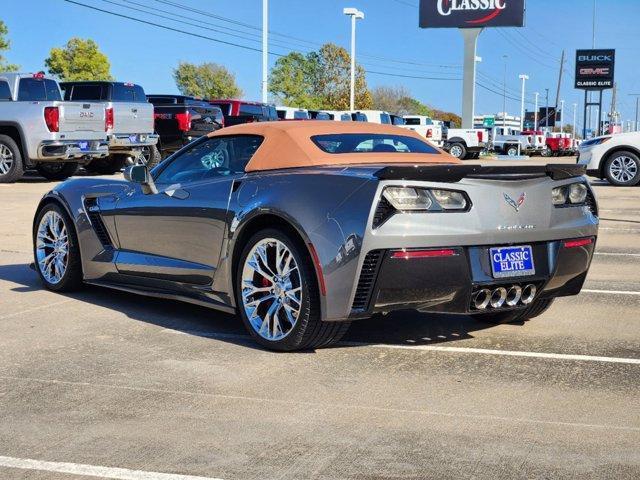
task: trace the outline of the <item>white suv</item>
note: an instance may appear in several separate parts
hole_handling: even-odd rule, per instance
[[[589,176],[600,178],[605,178],[611,183],[618,186],[633,186],[640,183],[640,132],[632,132],[610,136],[603,136],[581,142],[579,150],[578,164],[585,165]]]

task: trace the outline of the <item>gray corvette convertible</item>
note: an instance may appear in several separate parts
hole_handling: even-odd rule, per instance
[[[66,292],[88,283],[145,295],[181,300],[237,314],[258,343],[273,350],[291,350],[324,347],[341,339],[351,321],[400,309],[471,315],[485,322],[501,323],[532,318],[544,312],[556,297],[579,294],[592,259],[597,235],[598,215],[595,199],[579,165],[496,167],[462,164],[411,131],[375,124],[297,121],[256,123],[226,128],[191,143],[150,171],[144,166],[129,167],[123,179],[79,178],[66,181],[44,196],[37,209],[33,229],[35,268],[47,288]]]

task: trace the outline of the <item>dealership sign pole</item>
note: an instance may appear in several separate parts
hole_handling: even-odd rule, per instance
[[[603,90],[610,89],[614,87],[615,55],[615,49],[591,49],[589,50],[577,50],[576,57],[575,88],[585,90],[584,118],[583,138],[586,138],[587,126],[587,110],[594,106],[598,106],[598,121],[596,131],[598,137],[601,133],[602,105],[602,100]],[[599,92],[599,97],[597,102],[590,102],[589,95],[590,90]]]
[[[462,128],[473,128],[476,73],[476,53],[478,36],[485,27],[520,27],[524,26],[525,0],[420,0],[420,12],[419,27],[424,28],[459,28],[464,40],[463,104],[462,109]]]

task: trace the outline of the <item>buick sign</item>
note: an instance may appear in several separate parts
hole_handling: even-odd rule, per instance
[[[522,27],[524,23],[525,0],[420,0],[420,28],[470,28],[493,27],[505,27],[509,26]]]
[[[613,88],[614,78],[615,56],[615,50],[607,49],[609,50],[577,50],[576,55],[575,89],[587,90],[600,90]]]

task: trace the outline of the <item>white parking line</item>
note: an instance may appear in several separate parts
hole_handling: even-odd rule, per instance
[[[595,255],[598,256],[619,256],[636,257],[640,257],[640,253],[623,253],[603,252],[596,252]]]
[[[626,229],[622,228],[606,227],[599,227],[598,231],[614,231],[628,233],[640,233],[640,229]]]
[[[440,352],[491,355],[547,359],[625,364],[640,365],[640,358],[609,357],[574,354],[568,354],[537,352],[500,350],[468,347],[457,347],[434,345],[406,345],[359,342],[339,342],[337,346],[354,347],[365,347],[387,349],[430,351]],[[203,331],[178,331],[169,329],[165,329],[161,332],[185,335],[191,335],[209,338],[248,340],[250,339],[250,335],[234,334],[226,334]]]
[[[0,456],[0,466],[4,467],[28,470],[32,470],[89,476],[100,478],[123,480],[222,480],[217,478],[208,477],[174,474],[162,473],[128,469],[61,462],[55,462]]]
[[[583,293],[587,293],[604,294],[623,295],[636,296],[640,296],[640,292],[638,291],[632,291],[614,290],[610,290],[588,289],[584,289],[580,292]]]

